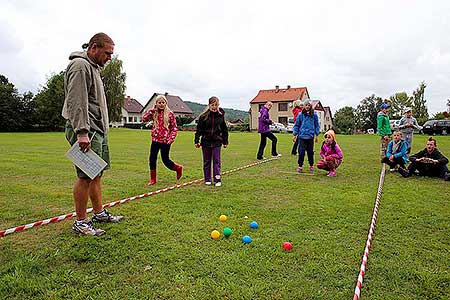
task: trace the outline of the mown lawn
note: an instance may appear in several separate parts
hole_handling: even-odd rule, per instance
[[[375,199],[381,166],[378,160],[378,138],[374,136],[337,136],[346,157],[337,178],[329,178],[319,171],[313,176],[295,174],[296,157],[290,155],[291,135],[278,134],[281,159],[226,175],[220,188],[199,184],[138,200],[110,209],[113,213],[126,215],[124,223],[102,226],[108,233],[100,238],[78,237],[71,232],[72,219],[0,238],[0,299],[352,299]],[[396,173],[386,175],[378,220],[362,292],[362,299],[450,299],[450,183],[438,179],[424,178],[402,179]],[[73,211],[72,187],[75,177],[71,164],[64,156],[68,146],[62,133],[0,133],[0,230],[44,219]],[[103,183],[104,203],[110,202],[175,184],[175,173],[167,170],[159,161],[157,186],[147,188],[148,168],[149,131],[113,129],[110,135],[112,169],[105,174]],[[229,148],[222,151],[223,171],[254,162],[259,140],[257,133],[231,133]],[[201,151],[193,147],[193,132],[180,132],[171,152],[171,157],[186,167],[181,183],[202,177]],[[234,230],[230,239],[211,240],[210,232],[215,229],[221,230],[227,226]],[[437,137],[439,149],[450,157],[450,137]],[[416,135],[414,152],[425,145],[425,136]],[[290,252],[281,251],[282,241],[291,241],[295,248]],[[250,245],[243,245],[240,240],[246,233],[254,239]],[[259,229],[250,231],[249,224],[253,219],[259,223]],[[229,216],[227,223],[221,223],[217,218],[222,214]]]

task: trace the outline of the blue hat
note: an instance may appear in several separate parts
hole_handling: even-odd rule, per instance
[[[387,103],[382,103],[381,105],[381,109],[385,109],[390,108],[390,105]]]

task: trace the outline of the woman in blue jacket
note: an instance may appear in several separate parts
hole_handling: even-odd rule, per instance
[[[309,165],[310,165],[310,173],[314,173],[314,142],[317,143],[318,141],[318,136],[320,132],[320,126],[318,117],[316,113],[315,113],[309,100],[308,99],[303,102],[304,106],[303,110],[297,117],[293,130],[293,140],[295,143],[298,138],[299,140],[299,152],[298,165],[297,172],[301,174],[305,155],[305,151],[307,152]]]

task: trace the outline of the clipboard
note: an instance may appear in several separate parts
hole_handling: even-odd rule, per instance
[[[90,179],[94,179],[108,164],[90,148],[87,152],[81,152],[78,142],[75,142],[69,150],[67,151],[66,156],[71,161],[87,175],[88,175]]]

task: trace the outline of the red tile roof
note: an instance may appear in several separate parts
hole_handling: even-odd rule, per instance
[[[279,89],[261,90],[258,93],[255,98],[250,101],[250,104],[255,103],[264,103],[268,101],[277,102],[281,102],[292,101],[303,98],[305,93],[308,99],[309,95],[306,87],[301,87],[299,88],[288,88],[284,89],[280,88]]]
[[[314,110],[325,111],[324,108],[321,103],[320,100],[310,100],[311,105]]]
[[[124,103],[124,109],[129,113],[140,113],[143,108],[143,107],[137,100],[132,98],[128,96],[128,97],[125,98]]]
[[[144,109],[149,103],[152,99],[158,95],[165,95],[166,99],[167,99],[169,108],[175,113],[182,114],[193,114],[193,111],[189,108],[187,104],[185,104],[183,100],[178,96],[172,95],[167,95],[159,93],[154,93],[152,97],[151,97],[143,108]]]

